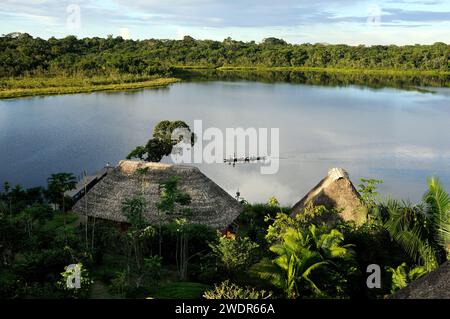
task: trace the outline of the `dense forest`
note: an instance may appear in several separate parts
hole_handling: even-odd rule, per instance
[[[290,44],[278,38],[267,38],[260,43],[236,41],[228,38],[223,41],[197,40],[185,35],[184,40],[126,40],[120,37],[98,38],[100,37],[78,39],[74,36],[57,39],[53,37],[47,40],[33,37],[25,33],[13,33],[0,37],[0,77],[13,77],[31,75],[98,76],[116,74],[157,75],[169,75],[174,67],[207,67],[211,68],[224,67],[286,67],[399,70],[436,71],[450,71],[450,45],[438,42],[433,45],[387,46],[359,46],[314,44]]]

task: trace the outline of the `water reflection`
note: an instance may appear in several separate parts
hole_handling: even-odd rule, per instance
[[[212,81],[216,80],[227,81],[253,81],[269,83],[283,82],[319,86],[326,86],[343,87],[352,85],[356,85],[368,88],[379,89],[388,87],[399,88],[405,90],[421,90],[424,92],[433,92],[434,89],[429,90],[428,87],[438,88],[441,87],[450,87],[450,75],[407,75],[397,74],[373,75],[361,73],[332,73],[305,71],[306,72],[292,71],[256,71],[248,70],[244,71],[234,70],[191,69],[190,69],[180,69],[176,71],[176,76],[183,78],[184,80],[205,81]]]
[[[280,172],[275,175],[261,175],[257,164],[244,164],[233,167],[223,164],[199,165],[203,172],[233,195],[239,187],[243,197],[252,202],[266,201],[272,194],[285,204],[292,204],[301,197],[324,176],[331,167],[346,167],[355,183],[361,177],[385,179],[381,193],[418,200],[425,189],[426,177],[436,173],[450,190],[450,120],[450,89],[437,89],[434,94],[388,88],[370,89],[357,86],[320,86],[279,82],[269,83],[229,80],[223,81],[201,81],[178,83],[167,89],[145,90],[131,92],[82,94],[0,101],[0,182],[5,180],[27,186],[42,185],[49,174],[67,170],[78,174],[84,170],[95,171],[108,162],[114,163],[123,158],[134,146],[143,144],[149,137],[152,127],[162,119],[183,119],[191,125],[195,119],[202,119],[204,127],[217,127],[224,130],[228,127],[280,127]]]

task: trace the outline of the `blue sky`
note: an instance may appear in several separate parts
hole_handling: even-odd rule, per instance
[[[2,0],[0,7],[0,33],[5,34],[16,31],[29,33],[43,38],[54,36],[58,38],[71,34],[81,37],[116,35],[134,39],[159,38],[179,39],[188,34],[195,38],[221,40],[229,36],[234,39],[246,41],[254,40],[259,41],[266,37],[275,37],[282,38],[292,43],[316,42],[356,44],[428,44],[436,42],[450,43],[450,0],[375,0],[371,1],[337,0],[262,0],[258,1],[244,0],[138,0],[131,1],[121,0],[77,1],[53,0]]]

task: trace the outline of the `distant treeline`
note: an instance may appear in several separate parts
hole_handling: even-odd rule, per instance
[[[174,67],[186,66],[207,67],[239,66],[244,67],[300,67],[323,68],[438,71],[450,71],[450,45],[438,42],[433,45],[389,46],[359,46],[314,44],[304,44],[294,45],[277,38],[267,38],[261,43],[236,41],[228,38],[223,41],[197,40],[185,35],[184,40],[125,40],[121,37],[95,38],[78,39],[72,35],[61,39],[51,38],[47,40],[33,37],[25,33],[13,33],[0,37],[0,77],[30,75],[74,75],[93,76],[117,74],[170,75]]]

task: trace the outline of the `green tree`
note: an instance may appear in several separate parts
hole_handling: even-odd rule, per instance
[[[161,121],[153,128],[153,137],[149,140],[145,146],[138,146],[128,154],[127,159],[138,158],[141,160],[152,162],[160,162],[163,157],[170,155],[174,146],[182,140],[189,141],[193,146],[194,142],[194,136],[189,127],[184,121]]]
[[[175,205],[185,206],[191,204],[191,199],[190,195],[178,189],[178,185],[180,177],[176,176],[172,176],[167,179],[163,181],[159,184],[160,192],[160,198],[156,205],[158,213],[159,239],[159,256],[162,252],[162,227],[163,219],[170,216],[175,214],[175,211],[179,208]],[[178,215],[188,215],[190,214],[189,210],[183,209],[181,208]]]
[[[358,191],[361,196],[361,198],[365,205],[370,209],[376,207],[379,194],[377,191],[377,185],[382,184],[383,180],[361,178],[361,180],[360,178],[361,184],[358,185]]]
[[[272,245],[269,250],[277,256],[274,260],[264,259],[252,268],[262,278],[269,281],[275,286],[281,289],[288,298],[294,298],[311,296],[316,297],[325,297],[329,295],[331,289],[334,296],[345,296],[345,286],[348,279],[356,269],[354,265],[354,253],[349,245],[344,244],[344,235],[336,229],[329,230],[325,227],[317,227],[314,223],[300,230],[292,227],[287,228],[283,230],[282,240]],[[320,280],[324,288],[319,284]]]
[[[66,220],[66,208],[65,206],[66,202],[66,198],[65,193],[76,188],[77,181],[74,175],[70,173],[56,173],[58,174],[53,174],[49,177],[47,181],[48,185],[47,190],[47,195],[53,203],[58,204],[64,216],[64,227],[66,228],[67,221]],[[66,232],[66,230],[63,231]]]
[[[442,186],[437,178],[434,177],[428,180],[428,189],[423,198],[423,203],[416,205],[412,205],[406,202],[400,202],[396,200],[388,200],[382,208],[387,216],[384,225],[391,236],[417,264],[423,266],[429,271],[433,270],[442,262],[448,258],[450,241],[449,233],[450,213],[450,198]]]
[[[258,244],[253,242],[248,238],[228,238],[219,233],[218,234],[217,241],[209,244],[213,254],[218,260],[222,268],[230,275],[247,270],[250,265],[255,261],[255,256],[256,250],[259,246]]]
[[[427,216],[429,216],[431,220],[431,228],[436,230],[436,241],[446,252],[448,260],[450,257],[450,196],[445,190],[437,177],[433,177],[428,180],[428,190],[425,194],[423,200],[426,206],[426,210]]]
[[[122,203],[122,211],[130,226],[127,233],[127,238],[129,239],[135,258],[135,262],[138,272],[141,272],[144,259],[143,244],[146,239],[152,238],[155,234],[155,230],[149,224],[145,218],[144,213],[147,207],[147,202],[141,195],[130,199],[125,199]]]

